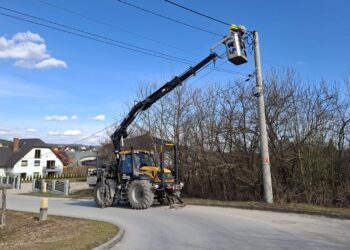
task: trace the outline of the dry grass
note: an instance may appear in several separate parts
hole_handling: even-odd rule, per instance
[[[286,212],[307,214],[314,215],[318,215],[335,218],[346,219],[350,219],[350,208],[342,208],[326,207],[307,204],[301,203],[279,203],[269,204],[261,202],[251,202],[229,201],[209,200],[205,199],[189,198],[184,198],[185,202],[188,204],[195,205],[216,206],[231,207],[245,209],[264,210],[280,212]]]
[[[14,249],[18,250],[31,249],[41,250],[52,249],[72,249],[76,250],[85,249],[90,249],[99,245],[111,239],[118,233],[118,229],[115,225],[104,222],[57,216],[49,216],[49,219],[45,221],[38,221],[36,214],[16,211],[6,211],[6,224],[4,228],[0,230],[0,249]]]

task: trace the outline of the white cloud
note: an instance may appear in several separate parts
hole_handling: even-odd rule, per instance
[[[56,136],[60,135],[60,132],[54,131],[49,131],[48,134],[51,135]]]
[[[31,33],[30,30],[26,32],[20,32],[15,34],[11,39],[7,39],[4,37],[0,37],[0,59],[14,59],[15,61],[14,65],[18,67],[31,68],[41,69],[56,68],[67,68],[66,62],[54,58],[47,52],[47,48],[44,39],[38,34]]]
[[[45,41],[44,39],[40,37],[40,35],[32,33],[28,31],[26,32],[20,32],[15,34],[12,39],[14,41],[25,41],[40,42],[44,43]]]
[[[53,115],[51,116],[47,116],[46,115],[45,120],[50,121],[63,121],[68,120],[68,117],[66,116]]]
[[[37,130],[33,128],[14,127],[9,127],[11,128],[0,128],[0,135],[5,137],[5,139],[13,140],[11,139],[15,137],[22,138],[27,138],[33,136],[37,134]]]
[[[82,132],[79,130],[68,130],[64,132],[63,131],[63,135],[70,136],[74,136],[81,135]]]
[[[54,136],[77,136],[82,134],[83,133],[79,130],[67,130],[63,132],[53,131],[49,131],[49,133],[47,134]]]
[[[56,68],[67,68],[67,64],[64,61],[55,59],[56,58],[50,58],[42,61],[33,65],[33,67],[39,69]]]
[[[101,115],[103,114],[99,115],[98,115],[92,118],[94,120],[102,121],[105,120],[105,115]]]
[[[9,130],[11,129],[4,128],[0,128],[0,135],[7,135],[12,133],[14,131]]]
[[[72,120],[76,120],[78,117],[76,115],[72,115],[70,118]]]

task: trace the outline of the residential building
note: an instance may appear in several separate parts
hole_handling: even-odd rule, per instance
[[[43,176],[47,176],[54,175],[62,173],[63,167],[63,163],[57,156],[48,144],[47,144],[40,139],[22,139],[14,138],[11,147],[0,147],[0,175],[6,175],[15,176],[20,175],[23,180],[28,177]]]

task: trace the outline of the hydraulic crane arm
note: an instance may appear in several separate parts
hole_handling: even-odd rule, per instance
[[[175,77],[170,81],[165,84],[145,99],[139,102],[132,108],[128,114],[117,128],[111,137],[116,153],[120,152],[121,146],[121,139],[127,137],[127,133],[126,131],[128,127],[134,120],[140,112],[146,110],[150,107],[157,101],[178,86],[184,81],[193,75],[195,75],[197,71],[206,65],[211,61],[218,57],[218,54],[212,53],[196,65],[190,68],[179,76]]]

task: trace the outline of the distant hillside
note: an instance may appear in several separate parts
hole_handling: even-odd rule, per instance
[[[7,147],[11,146],[11,144],[12,142],[8,140],[2,139],[0,139],[0,145],[1,143],[3,147]]]

